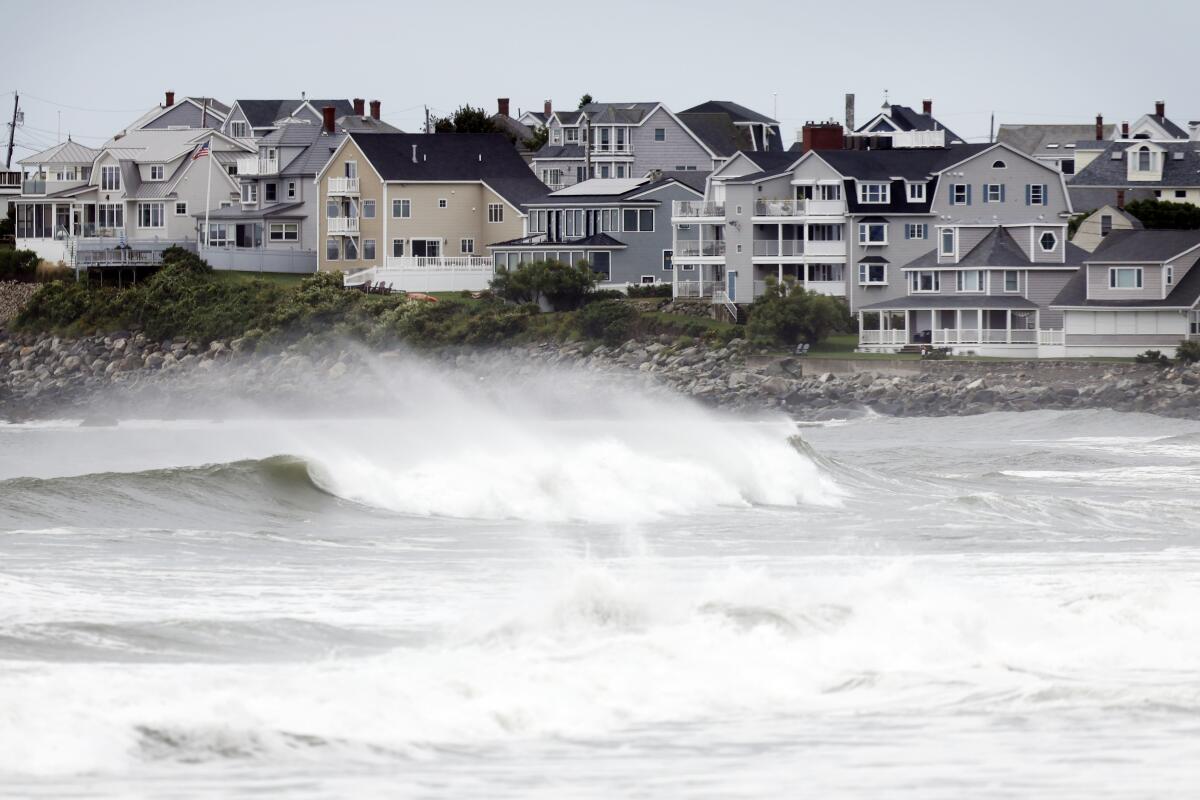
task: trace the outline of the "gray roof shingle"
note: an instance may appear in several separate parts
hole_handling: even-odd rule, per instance
[[[1139,140],[1112,142],[1093,161],[1069,179],[1070,187],[1081,186],[1126,187],[1151,189],[1163,187],[1200,187],[1200,143],[1187,141],[1175,142],[1153,142],[1154,146],[1164,148],[1167,152],[1160,181],[1130,181],[1128,177],[1128,149],[1138,146]],[[1118,160],[1112,157],[1113,152],[1120,152],[1122,156]]]
[[[985,268],[1059,269],[1074,269],[1082,265],[1089,254],[1074,244],[1067,242],[1065,263],[1036,262],[1031,260],[1013,238],[1007,229],[998,226],[992,230],[968,253],[962,256],[953,264],[940,263],[935,249],[906,264],[902,269],[908,270],[952,267],[968,269]]]

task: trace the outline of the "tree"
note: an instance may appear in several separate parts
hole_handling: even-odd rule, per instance
[[[584,93],[580,99],[578,108],[581,109],[585,106],[593,102],[593,96],[589,93]]]
[[[433,128],[435,133],[486,133],[501,132],[483,108],[474,108],[468,104],[464,104],[448,117],[434,118]]]
[[[751,341],[763,346],[778,345],[792,346],[802,341],[814,346],[835,331],[845,327],[847,313],[842,302],[829,296],[807,291],[790,281],[778,285],[773,279],[768,279],[767,290],[751,304],[747,333]]]
[[[578,308],[597,285],[599,277],[586,262],[577,262],[574,267],[555,260],[523,263],[515,270],[499,269],[490,284],[491,291],[506,300],[519,303],[539,302],[543,297],[554,310],[566,310]]]
[[[1139,200],[1127,204],[1125,210],[1140,221],[1146,229],[1162,229],[1191,230],[1200,229],[1200,206],[1184,203],[1156,200]]]
[[[524,140],[525,147],[533,152],[539,150],[547,144],[549,137],[549,132],[547,127],[543,125],[535,128],[531,135]]]

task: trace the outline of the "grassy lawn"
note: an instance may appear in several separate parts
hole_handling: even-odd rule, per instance
[[[259,279],[287,287],[297,286],[308,274],[299,274],[245,271],[215,270],[213,274],[215,280],[230,283],[242,282]]]

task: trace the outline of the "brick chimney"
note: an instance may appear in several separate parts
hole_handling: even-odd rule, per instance
[[[334,133],[336,108],[332,106],[325,106],[322,108],[323,124],[323,131],[328,134]]]
[[[1125,199],[1126,193],[1124,189],[1119,189],[1116,193],[1116,202],[1118,210],[1124,210],[1125,206]]]
[[[927,116],[932,116],[932,111],[933,103],[932,99],[924,99],[922,104],[923,110],[923,114]]]
[[[1165,103],[1162,99],[1155,102],[1155,112],[1156,116],[1161,117],[1165,117]]]
[[[1104,122],[1102,114],[1098,114],[1096,117],[1095,128],[1095,139],[1098,141],[1104,141]]]
[[[175,95],[174,91],[165,91],[165,107],[172,107],[175,102]]]
[[[851,132],[856,131],[855,122],[855,96],[852,92],[845,95],[845,125],[847,130]]]
[[[372,100],[370,103],[370,116],[376,120],[380,120],[381,101],[377,100]]]
[[[365,116],[365,100],[362,98],[353,98],[353,109],[354,115],[360,117]]]
[[[1130,123],[1127,121],[1123,121],[1121,125],[1121,137],[1124,139],[1128,139],[1130,135]]]
[[[505,117],[509,117],[510,103],[510,99],[505,97],[506,98],[498,98],[498,114]]]
[[[802,129],[802,145],[804,153],[813,150],[841,150],[844,145],[844,133],[842,125],[836,122],[825,122],[821,123],[807,122]]]
[[[552,101],[547,99],[544,103],[544,114],[548,119],[552,114]]]

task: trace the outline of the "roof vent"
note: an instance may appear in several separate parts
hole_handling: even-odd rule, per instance
[[[1179,161],[1184,159],[1184,152],[1180,151],[1172,152],[1172,159]]]
[[[1122,160],[1123,153],[1120,151],[1114,151],[1111,155],[1111,160]]]
[[[413,143],[412,148],[412,159],[413,163],[418,163],[418,145]]]

